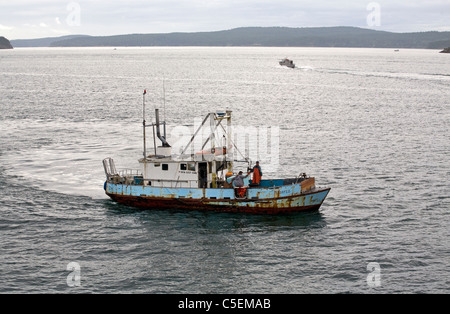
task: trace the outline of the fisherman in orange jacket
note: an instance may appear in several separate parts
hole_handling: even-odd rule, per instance
[[[254,166],[252,170],[253,174],[252,185],[258,186],[260,184],[262,175],[263,175],[261,168],[259,164],[259,161],[257,161],[255,166]]]

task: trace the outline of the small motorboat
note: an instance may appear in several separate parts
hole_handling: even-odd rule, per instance
[[[290,68],[295,68],[295,64],[294,64],[293,60],[288,60],[290,59],[286,58],[282,60],[278,63],[282,66],[286,66]]]

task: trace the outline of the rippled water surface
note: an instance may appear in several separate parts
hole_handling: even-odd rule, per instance
[[[450,293],[450,288],[450,157],[450,58],[433,50],[343,49],[279,48],[170,48],[128,49],[18,49],[0,52],[0,266],[0,293],[281,293]],[[318,213],[273,216],[167,211],[148,212],[117,205],[104,196],[102,158],[113,157],[119,167],[137,168],[137,160],[142,154],[141,130],[142,90],[148,89],[147,104],[160,106],[163,102],[163,81],[165,86],[166,113],[169,126],[192,125],[195,119],[217,109],[232,109],[236,125],[280,127],[280,166],[273,170],[261,161],[266,177],[295,176],[302,172],[315,176],[318,185],[332,187],[331,193]],[[80,286],[72,287],[67,280],[74,273],[66,268],[71,261],[80,264]],[[294,70],[278,66],[278,60],[287,56],[293,59],[298,66]],[[379,269],[368,268],[368,263],[378,263]]]

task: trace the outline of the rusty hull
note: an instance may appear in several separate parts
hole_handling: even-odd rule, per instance
[[[249,188],[245,199],[239,199],[235,197],[234,189],[193,189],[177,188],[179,189],[124,185],[120,185],[111,183],[106,183],[106,193],[110,198],[119,203],[126,205],[148,210],[174,209],[240,213],[267,214],[277,214],[319,210],[323,202],[331,189],[318,189],[313,186],[314,181],[307,182],[272,188]]]

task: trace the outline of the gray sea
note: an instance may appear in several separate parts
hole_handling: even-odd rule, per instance
[[[247,294],[424,293],[450,293],[450,57],[431,50],[301,48],[112,48],[68,49],[26,48],[0,52],[0,293],[54,293]],[[102,158],[113,157],[118,168],[137,168],[142,152],[142,93],[146,88],[148,108],[165,105],[164,112],[169,127],[193,125],[192,121],[218,109],[232,109],[235,124],[253,127],[275,127],[279,129],[279,167],[260,159],[265,178],[294,177],[303,172],[316,178],[317,185],[331,187],[331,192],[319,212],[275,216],[168,211],[143,211],[115,204],[104,195]],[[293,59],[298,68],[290,69],[277,64],[284,56]]]

